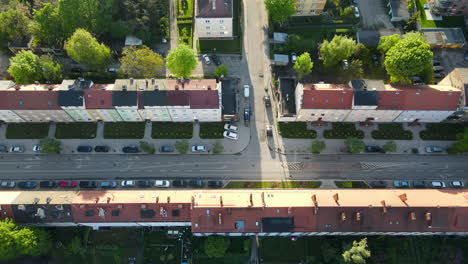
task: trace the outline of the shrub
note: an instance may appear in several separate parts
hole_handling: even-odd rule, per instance
[[[432,124],[427,124],[426,126],[426,130],[420,132],[420,135],[421,139],[426,140],[457,140],[457,135],[461,133],[463,133],[464,129],[468,125],[461,124],[439,123],[436,123]]]
[[[364,151],[365,145],[363,141],[361,139],[357,138],[350,137],[345,140],[345,145],[348,151],[351,153],[355,154],[360,153]]]
[[[395,142],[394,141],[391,141],[387,142],[387,143],[383,145],[383,150],[386,152],[395,152],[397,150],[397,146]]]
[[[117,139],[140,139],[144,137],[145,127],[145,122],[117,122],[113,123],[104,123],[104,138]]]
[[[62,149],[61,144],[61,142],[55,139],[49,138],[43,138],[45,139],[41,139],[39,143],[41,153],[50,154],[59,154]]]
[[[289,123],[282,122],[278,122],[278,130],[281,135],[285,138],[316,138],[317,134],[316,131],[312,130],[307,130],[306,123],[304,122],[287,122]]]
[[[311,152],[317,154],[323,151],[326,147],[326,145],[324,141],[314,140],[311,145]]]
[[[152,122],[152,138],[171,139],[188,139],[192,138],[193,134],[193,123],[185,122],[180,123],[168,122]]]
[[[372,137],[375,139],[386,139],[405,140],[411,140],[413,137],[412,131],[404,130],[402,124],[400,123],[390,123],[388,124],[379,124],[378,127],[380,129],[372,131]]]
[[[213,147],[213,153],[218,154],[218,153],[222,153],[224,151],[224,147],[222,143],[220,141],[216,141]]]
[[[141,141],[139,142],[140,148],[143,152],[145,152],[149,154],[153,154],[155,153],[155,149],[154,144],[149,143],[144,141]]]
[[[48,136],[49,123],[12,123],[7,125],[6,138],[9,139],[38,139],[43,138]]]
[[[332,129],[330,130],[325,130],[324,132],[324,136],[325,138],[334,139],[345,139],[350,137],[359,138],[361,139],[364,138],[364,132],[360,130],[356,130],[355,125],[354,123],[332,123]]]
[[[97,123],[79,122],[77,123],[57,123],[56,126],[55,137],[63,139],[87,139],[96,138]]]
[[[179,153],[183,154],[187,153],[189,146],[189,142],[187,140],[183,140],[181,141],[177,141],[175,144],[175,148]]]
[[[219,139],[223,138],[224,127],[224,123],[220,122],[211,122],[209,123],[200,123],[200,130],[199,134],[200,138],[207,139]]]

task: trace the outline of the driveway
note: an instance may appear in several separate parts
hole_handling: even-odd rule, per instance
[[[390,18],[388,14],[384,5],[384,1],[380,0],[359,0],[359,8],[361,16],[361,20],[364,28],[394,28],[393,24],[390,22]]]
[[[440,60],[442,66],[445,68],[444,74],[448,76],[448,74],[456,68],[464,68],[468,67],[468,61],[464,61],[464,57],[465,49],[436,49],[433,51],[434,55],[434,59]],[[444,79],[440,80],[439,84],[444,84],[451,85],[449,78]]]

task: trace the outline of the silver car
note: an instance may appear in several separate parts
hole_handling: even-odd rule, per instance
[[[124,180],[121,182],[121,186],[124,187],[131,187],[136,186],[136,182],[133,180]]]
[[[15,181],[0,181],[0,188],[14,188],[16,185]]]
[[[10,152],[13,152],[20,153],[24,152],[24,147],[22,146],[14,146],[10,148]]]

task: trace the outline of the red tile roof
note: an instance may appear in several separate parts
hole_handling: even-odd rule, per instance
[[[351,109],[353,100],[353,90],[349,86],[345,85],[327,85],[323,87],[320,87],[320,85],[308,84],[304,84],[304,91],[302,103],[302,108],[307,109]]]
[[[114,108],[112,104],[112,91],[103,90],[99,89],[89,89],[84,91],[85,105],[87,109],[112,109]],[[99,88],[99,85],[95,85],[98,86]]]
[[[195,109],[215,109],[219,108],[219,98],[218,91],[216,90],[193,90],[191,91],[190,92],[190,108]]]
[[[58,104],[58,91],[0,91],[0,108],[3,109],[28,110],[58,110],[62,108]]]
[[[188,91],[168,91],[167,96],[167,105],[170,106],[186,106],[190,105],[190,95]]]

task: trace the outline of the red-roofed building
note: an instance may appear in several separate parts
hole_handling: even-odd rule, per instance
[[[107,89],[113,84],[97,84],[91,89],[85,90],[84,93],[85,107],[88,113],[92,116],[95,121],[116,122],[122,121],[122,119],[116,110],[112,103],[112,89]]]

